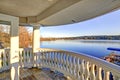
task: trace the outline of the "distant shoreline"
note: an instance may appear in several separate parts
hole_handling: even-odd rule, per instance
[[[120,35],[114,35],[108,36],[106,35],[102,36],[104,35],[100,36],[85,36],[71,37],[67,37],[55,38],[51,37],[47,38],[40,38],[42,42],[43,41],[47,41],[60,40],[78,40],[76,39],[81,40],[102,40],[100,41],[105,40],[116,40],[114,41],[119,40],[120,40]]]
[[[89,41],[96,42],[98,41],[103,42],[120,42],[120,40],[108,40],[96,39],[98,40],[94,39],[53,39],[51,38],[47,39],[45,38],[43,39],[43,38],[39,40],[41,41],[50,41],[63,40],[79,40],[85,42],[91,42]]]

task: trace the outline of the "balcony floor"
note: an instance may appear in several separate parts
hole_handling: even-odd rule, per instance
[[[44,69],[32,68],[30,69],[20,69],[20,80],[67,80],[62,74],[53,72],[53,71],[48,70]],[[10,80],[10,75],[9,77],[10,71],[5,71],[1,73],[0,74],[0,80]]]

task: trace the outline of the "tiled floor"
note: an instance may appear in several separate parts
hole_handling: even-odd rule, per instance
[[[31,68],[33,69],[20,69],[20,80],[67,80],[63,75],[63,74],[56,72],[51,71],[48,69],[42,69],[42,70],[35,68]],[[9,76],[10,71],[6,71],[1,73],[0,74],[0,80],[10,80],[10,74]]]

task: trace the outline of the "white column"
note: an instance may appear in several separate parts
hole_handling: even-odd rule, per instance
[[[11,78],[9,79],[14,80],[19,80],[19,39],[18,32],[19,22],[19,18],[17,17],[7,15],[3,14],[0,14],[0,20],[3,21],[8,21],[5,23],[11,24],[10,35],[10,61],[11,71],[10,75],[11,73]]]
[[[19,24],[19,20],[20,19],[16,18],[11,22],[10,35],[10,58],[11,72],[11,80],[19,80],[19,34],[18,36],[19,32],[18,34]]]
[[[33,63],[34,67],[36,67],[37,57],[36,53],[39,51],[36,49],[40,48],[40,26],[34,26],[33,29],[33,47],[32,45],[33,49],[33,54],[34,58],[33,61],[34,59]]]
[[[33,29],[33,53],[35,53],[39,50],[36,49],[40,48],[40,26],[34,26]]]

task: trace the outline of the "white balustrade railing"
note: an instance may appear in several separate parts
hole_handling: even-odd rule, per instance
[[[67,76],[69,76],[73,79],[71,80],[120,80],[120,66],[118,66],[114,64],[108,62],[104,60],[91,56],[86,55],[84,54],[80,54],[79,52],[79,54],[72,52],[64,51],[60,50],[48,49],[39,49],[39,51],[40,52],[36,53],[37,59],[37,63],[36,63],[38,67],[44,67],[51,68],[53,70],[57,70],[63,73]]]
[[[118,66],[114,64],[108,62],[104,60],[91,56],[90,56],[83,54],[79,54],[72,52],[65,51],[61,50],[49,49],[39,49],[37,53],[32,53],[32,49],[31,48],[21,49],[23,48],[19,49],[19,56],[20,60],[19,62],[21,67],[31,68],[32,67],[36,67],[40,68],[44,67],[49,68],[52,70],[56,70],[62,72],[65,76],[69,76],[72,80],[120,80],[120,66]],[[0,49],[0,71],[5,71],[3,70],[9,69],[9,58],[8,53],[9,55],[9,50]]]
[[[20,66],[23,67],[29,68],[33,67],[33,62],[34,64],[33,60],[34,61],[32,52],[32,48],[23,48],[25,49],[21,48],[19,50],[19,58]]]
[[[0,49],[0,72],[5,71],[3,70],[8,70],[10,68],[9,61],[9,49]]]

